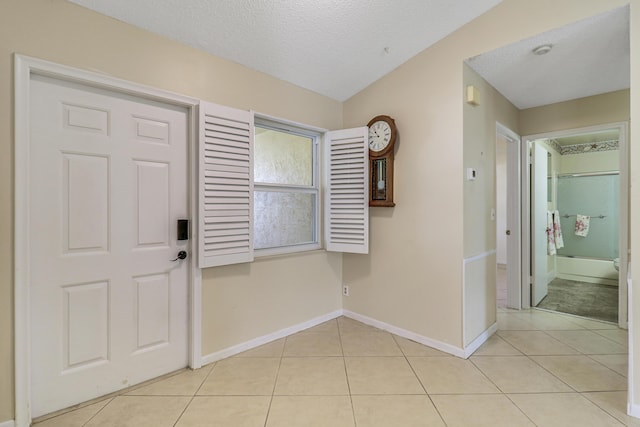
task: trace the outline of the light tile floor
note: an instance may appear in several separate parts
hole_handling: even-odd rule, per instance
[[[65,413],[39,420],[36,427],[113,426],[226,426],[296,427],[301,426],[411,427],[416,426],[640,426],[640,421],[625,415],[627,388],[627,333],[610,324],[536,310],[518,311],[498,309],[499,330],[467,361],[343,317],[193,371],[182,371]]]

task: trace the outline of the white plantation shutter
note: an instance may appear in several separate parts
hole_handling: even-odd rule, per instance
[[[239,110],[204,102],[200,103],[199,143],[199,252],[198,265],[202,268],[253,261],[253,151],[254,117],[252,112]]]
[[[325,217],[326,249],[330,251],[367,254],[369,245],[368,238],[369,216],[368,208],[369,170],[367,137],[368,131],[367,127],[328,132],[326,138],[327,189],[325,200]]]

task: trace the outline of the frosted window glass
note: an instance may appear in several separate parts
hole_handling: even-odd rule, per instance
[[[254,181],[261,183],[307,186],[313,185],[313,138],[263,128],[256,126],[255,130],[254,167]]]
[[[559,255],[607,259],[613,259],[619,256],[618,230],[619,210],[619,175],[560,177],[557,181],[557,202],[561,217],[561,224],[565,248],[557,250]],[[591,216],[589,232],[586,237],[575,236],[575,231],[576,214],[587,215]],[[563,215],[572,215],[568,218],[564,218]],[[598,218],[599,214],[606,217]]]
[[[320,134],[297,127],[292,127],[282,123],[268,121],[255,125],[254,152],[254,220],[253,241],[255,249],[278,249],[277,253],[288,251],[308,250],[314,245],[318,245],[318,226],[317,222],[319,193],[316,161],[317,139]],[[272,253],[266,250],[265,254]]]
[[[254,191],[254,248],[258,249],[278,247],[315,242],[314,229],[315,220],[314,216],[315,208],[315,194],[305,193],[295,193],[260,191]]]

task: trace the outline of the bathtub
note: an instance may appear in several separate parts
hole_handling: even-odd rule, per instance
[[[612,260],[564,256],[562,255],[556,255],[556,277],[563,279],[570,280],[618,286],[618,272],[615,268]]]

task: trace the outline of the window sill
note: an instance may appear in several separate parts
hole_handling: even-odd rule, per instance
[[[299,254],[317,251],[323,249],[319,243],[314,243],[312,244],[307,244],[274,248],[262,249],[258,249],[254,250],[254,256],[255,260],[275,257],[279,257]]]

